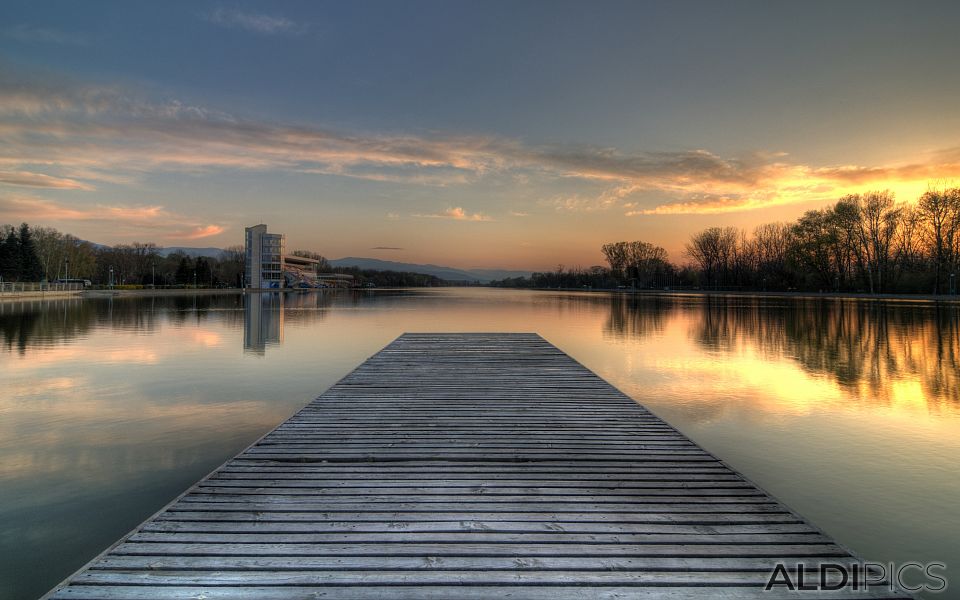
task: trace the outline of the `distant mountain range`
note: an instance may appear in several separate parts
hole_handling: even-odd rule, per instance
[[[163,257],[166,257],[177,252],[181,252],[192,258],[196,258],[202,256],[214,258],[219,258],[224,251],[223,249],[212,247],[199,248],[195,247],[162,247],[158,249],[158,254]],[[88,242],[96,248],[101,249],[108,249],[110,246],[93,242]]]
[[[526,271],[495,269],[460,269],[430,264],[404,263],[370,258],[352,257],[329,260],[332,265],[340,267],[356,267],[365,269],[420,273],[435,276],[446,281],[477,281],[484,283],[509,277],[525,277],[530,275],[531,271]]]
[[[204,248],[184,247],[166,247],[159,249],[159,254],[165,257],[174,253],[181,252],[192,258],[196,258],[201,256],[210,257],[218,257],[224,252],[221,248],[208,247]]]

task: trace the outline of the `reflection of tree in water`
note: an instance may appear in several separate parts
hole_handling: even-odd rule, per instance
[[[320,291],[307,291],[284,294],[284,307],[287,320],[302,320],[306,322],[325,319],[328,310],[342,308],[359,308],[367,305],[383,309],[385,302],[389,307],[392,300],[405,299],[418,296],[416,290],[374,290],[329,289]]]
[[[918,378],[927,402],[956,401],[960,398],[960,306],[937,304],[922,305],[875,301],[825,300],[802,300],[790,301],[748,298],[707,298],[702,306],[703,312],[694,335],[701,345],[712,351],[727,352],[746,344],[753,345],[769,357],[787,356],[796,360],[809,372],[828,375],[849,392],[860,398],[889,402],[894,397],[892,382],[906,378]]]
[[[746,298],[708,296],[703,298],[695,338],[701,345],[711,351],[721,353],[734,352],[743,341],[741,334],[748,331],[752,338],[760,342],[760,350],[769,356],[778,356],[787,352],[785,330],[787,323],[785,314],[789,309],[789,305],[760,298]]]
[[[33,301],[7,302],[0,304],[0,330],[5,348],[9,351],[15,346],[22,356],[31,348],[67,341],[99,328],[141,332],[151,332],[157,330],[164,314],[174,323],[181,324],[192,318],[200,322],[215,313],[221,319],[233,324],[242,324],[242,301],[239,295],[215,296],[174,296],[95,298],[70,298]]]
[[[20,355],[24,355],[28,347],[38,342],[49,345],[63,339],[67,339],[86,334],[97,320],[97,311],[94,307],[78,299],[59,299],[61,300],[43,301],[5,302],[0,304],[0,333],[3,337],[4,349],[9,352],[15,347]]]
[[[144,298],[134,305],[143,310],[143,314],[154,318],[158,312],[168,312],[171,321],[179,324],[191,319],[199,323],[208,319],[212,311],[237,310],[242,309],[242,301],[239,295],[233,294],[226,295],[200,295]],[[147,300],[154,301],[148,304]]]
[[[608,317],[604,327],[605,335],[621,340],[628,339],[637,339],[654,334],[658,334],[663,331],[667,313],[676,307],[677,303],[673,298],[663,296],[614,294],[608,297],[609,307]]]

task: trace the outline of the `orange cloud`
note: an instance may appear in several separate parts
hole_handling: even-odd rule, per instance
[[[22,221],[46,223],[68,221],[100,222],[111,225],[116,233],[118,229],[123,233],[131,235],[147,233],[170,239],[197,239],[218,235],[227,229],[221,225],[196,223],[194,219],[168,211],[162,206],[108,206],[102,205],[75,207],[68,206],[43,198],[25,195],[0,195],[0,221],[18,222]]]
[[[72,179],[51,176],[39,173],[35,173],[27,171],[0,171],[0,184],[29,187],[60,189],[84,190],[89,191],[94,189],[92,186]]]
[[[481,213],[476,213],[470,214],[461,207],[452,207],[444,210],[439,213],[429,214],[417,214],[412,216],[423,218],[438,218],[465,221],[492,221],[492,218]]]
[[[180,235],[173,234],[168,237],[179,237],[185,239],[199,239],[214,236],[224,232],[225,228],[218,225],[206,225],[208,226],[198,227],[187,233]]]

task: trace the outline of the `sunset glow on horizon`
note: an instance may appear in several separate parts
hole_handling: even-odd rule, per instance
[[[604,3],[600,4],[463,2],[226,4],[213,2],[161,4],[8,2],[0,11],[0,223],[50,226],[93,242],[225,247],[243,243],[243,227],[261,223],[287,235],[287,248],[312,250],[331,258],[355,256],[454,266],[539,270],[604,263],[599,247],[605,242],[640,239],[663,246],[676,263],[690,234],[714,224],[751,230],[761,223],[790,220],[853,193],[890,189],[900,201],[914,202],[929,186],[960,181],[960,93],[954,25],[960,16],[958,4],[878,2],[768,4],[762,2]]]

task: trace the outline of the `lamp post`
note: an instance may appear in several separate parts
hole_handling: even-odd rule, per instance
[[[193,273],[193,285],[195,289],[197,286],[197,277],[196,270],[194,270]]]
[[[69,281],[69,258],[65,258],[65,275],[64,279]]]
[[[111,267],[109,267],[109,282],[108,284],[111,289],[113,286],[113,279],[114,269],[111,265]]]
[[[151,288],[155,288],[155,262],[151,264]]]
[[[955,296],[956,292],[956,273],[951,273],[950,276],[950,294]]]

